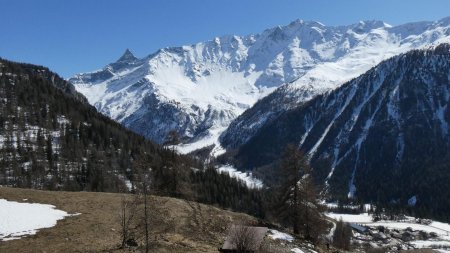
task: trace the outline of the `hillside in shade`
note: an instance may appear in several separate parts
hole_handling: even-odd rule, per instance
[[[427,50],[415,50],[384,61],[364,74],[348,82],[337,89],[319,96],[297,108],[283,113],[270,123],[264,125],[258,133],[239,149],[235,157],[235,163],[242,168],[261,168],[277,161],[286,145],[291,142],[308,154],[315,169],[317,180],[324,184],[333,199],[357,199],[365,203],[371,202],[394,203],[406,206],[413,197],[418,208],[425,208],[448,219],[449,197],[448,183],[450,179],[450,141],[449,132],[450,113],[448,109],[450,101],[450,44],[443,44]]]

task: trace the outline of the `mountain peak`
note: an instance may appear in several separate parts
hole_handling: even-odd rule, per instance
[[[360,21],[352,26],[359,29],[368,30],[380,28],[385,27],[390,27],[392,26],[380,20],[367,20],[363,21]]]
[[[118,62],[130,62],[136,60],[137,60],[137,59],[131,51],[127,48],[123,54],[117,61]]]
[[[259,33],[235,37],[229,35],[217,37],[207,41],[184,46],[166,47],[137,60],[128,49],[118,62],[109,64],[102,70],[81,75],[71,80],[89,99],[90,103],[96,105],[98,110],[151,139],[163,143],[169,130],[177,130],[186,145],[180,146],[180,152],[189,152],[203,145],[215,145],[216,150],[220,149],[217,135],[248,108],[253,106],[258,100],[285,83],[295,81],[286,88],[280,90],[255,109],[243,116],[241,121],[249,130],[244,130],[236,122],[236,127],[231,128],[227,143],[236,143],[240,145],[257,132],[258,127],[275,115],[340,85],[345,81],[355,78],[386,58],[445,39],[450,36],[442,32],[447,27],[418,25],[412,29],[407,28],[387,29],[382,34],[372,29],[385,25],[380,21],[364,21],[360,24],[340,26],[323,26],[319,22],[298,20],[290,25],[272,27]],[[389,47],[388,51],[380,50],[380,45]],[[97,84],[106,85],[106,89],[99,89]],[[174,101],[181,104],[174,107]],[[428,36],[436,31],[436,36]],[[247,115],[257,116],[247,118]]]
[[[324,24],[318,21],[310,20],[306,20],[298,19],[294,21],[289,24],[289,26],[298,25],[315,26],[325,26]]]

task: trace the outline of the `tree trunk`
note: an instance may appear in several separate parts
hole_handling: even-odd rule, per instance
[[[293,230],[294,234],[299,234],[299,222],[298,218],[300,210],[299,207],[298,192],[298,188],[297,184],[295,184],[294,189],[294,197],[293,201],[294,205],[294,209],[293,226]]]
[[[144,213],[145,231],[145,252],[148,253],[149,251],[149,239],[148,222],[147,204],[147,186],[144,178]]]

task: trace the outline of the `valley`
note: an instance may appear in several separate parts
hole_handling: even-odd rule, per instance
[[[445,0],[430,0],[424,3],[380,0],[373,2],[322,3],[300,0],[287,3],[254,0],[217,2],[196,0],[184,1],[73,1],[55,2],[43,0],[38,3],[18,1],[3,3],[0,57],[0,252],[128,252],[317,253],[439,253],[450,252],[450,19],[444,11],[450,8]]]

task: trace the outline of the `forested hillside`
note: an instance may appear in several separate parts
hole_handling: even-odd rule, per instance
[[[270,123],[265,125],[257,134],[238,150],[234,158],[237,166],[251,169],[268,167],[280,158],[286,144],[292,143],[308,154],[317,178],[330,193],[332,199],[359,201],[366,203],[390,204],[405,208],[409,205],[415,213],[429,215],[443,219],[450,219],[448,210],[450,206],[448,184],[450,177],[450,141],[448,129],[450,118],[449,104],[450,100],[450,44],[442,44],[426,50],[414,50],[383,62],[366,73],[335,90],[322,95],[299,107],[282,114]],[[273,165],[272,171],[278,169]]]
[[[174,151],[155,144],[128,130],[119,124],[97,112],[95,108],[87,104],[85,98],[74,90],[72,85],[47,69],[43,67],[0,60],[0,185],[40,189],[84,191],[107,191],[114,192],[137,191],[145,182],[155,194],[202,200],[204,202],[262,215],[259,193],[255,190],[248,190],[243,183],[220,174],[212,169],[207,170],[201,162],[186,156],[177,155]],[[247,201],[241,202],[238,196]]]

